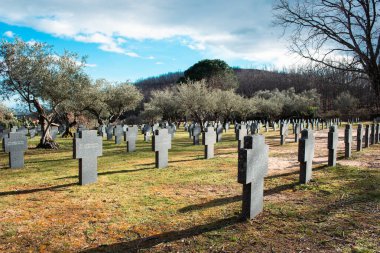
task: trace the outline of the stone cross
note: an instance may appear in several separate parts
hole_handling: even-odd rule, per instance
[[[295,123],[294,126],[295,142],[298,142],[300,131],[300,127],[298,123]]]
[[[100,125],[98,128],[98,135],[103,137],[104,136],[106,135],[106,126],[104,125]]]
[[[357,133],[357,151],[362,151],[363,133],[363,126],[362,124],[358,124]]]
[[[195,125],[192,129],[193,145],[198,145],[200,144],[199,139],[199,137],[201,133],[201,127],[199,125]]]
[[[55,140],[57,135],[58,135],[59,131],[58,130],[58,126],[51,126],[50,129],[50,133],[52,140]]]
[[[248,132],[247,127],[246,129],[246,125],[240,125],[237,130],[236,137],[238,141],[238,149],[242,149],[244,146],[244,137],[247,136]]]
[[[192,124],[190,124],[188,128],[189,138],[193,138],[193,130],[195,126],[193,122]]]
[[[102,137],[97,135],[97,130],[84,130],[76,134],[73,143],[73,159],[79,159],[79,184],[83,185],[95,182],[97,181],[97,157],[102,155]]]
[[[154,132],[154,133],[152,141],[152,150],[155,151],[155,164],[156,168],[163,168],[168,166],[168,150],[171,149],[171,137],[169,133],[168,134],[168,129],[159,129]]]
[[[207,127],[203,133],[202,131],[202,145],[205,145],[204,153],[205,157],[205,159],[209,159],[214,157],[214,145],[216,141],[216,133],[213,127]]]
[[[301,137],[299,141],[298,154],[298,160],[300,163],[300,174],[299,181],[301,184],[305,184],[309,182],[312,177],[312,163],[314,156],[314,149],[315,139],[313,130],[305,129],[301,131]]]
[[[113,136],[113,131],[114,127],[113,125],[109,125],[108,127],[107,125],[106,131],[107,137],[107,141],[108,141],[112,140]]]
[[[352,151],[351,153],[352,141],[352,126],[351,124],[347,124],[345,127],[345,133],[344,137],[345,147],[345,158],[347,158],[351,157]]]
[[[331,125],[328,134],[328,147],[329,151],[328,156],[328,166],[336,166],[337,155],[338,137],[338,129],[337,125]]]
[[[116,125],[113,130],[113,134],[115,137],[115,144],[121,144],[122,139],[124,134],[123,127],[120,125]]]
[[[280,128],[280,144],[283,145],[285,144],[287,135],[288,135],[288,125],[285,123],[281,123]]]
[[[370,141],[370,145],[371,145],[375,144],[375,124],[371,124],[371,128]]]
[[[35,137],[36,133],[36,128],[32,128],[30,129],[29,130],[29,135],[31,139]]]
[[[222,141],[223,127],[221,124],[218,124],[216,128],[216,142],[220,142]]]
[[[229,122],[225,122],[223,126],[225,132],[227,132],[228,131],[230,126]]]
[[[268,158],[269,150],[268,145],[265,144],[265,137],[261,135],[244,136],[244,149],[239,149],[238,158],[238,183],[243,184],[242,214],[243,219],[252,219],[258,215],[263,209],[264,177],[268,171]]]
[[[365,140],[364,147],[367,148],[369,147],[370,139],[370,126],[368,125],[366,125],[365,132]]]
[[[9,133],[3,137],[3,148],[6,153],[9,153],[9,167],[13,169],[14,168],[20,168],[24,167],[24,153],[27,149],[27,138],[24,133],[11,132]]]
[[[127,151],[127,152],[131,152],[135,151],[136,147],[136,143],[138,132],[138,126],[136,125],[131,126],[133,127],[128,127],[124,133],[124,140],[126,141]]]
[[[380,128],[380,124],[378,123],[376,123],[375,128],[375,144],[379,143],[380,139],[378,138],[380,138],[379,134]]]

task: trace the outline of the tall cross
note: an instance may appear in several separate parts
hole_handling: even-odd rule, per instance
[[[24,167],[24,153],[27,149],[27,138],[24,133],[11,132],[7,134],[9,135],[4,136],[3,141],[3,148],[6,153],[9,153],[9,167],[12,168],[20,168]]]
[[[136,141],[138,133],[138,129],[137,125],[133,125],[132,127],[128,127],[125,132],[124,138],[126,142],[127,148],[127,152],[131,152],[135,151],[136,147]]]
[[[265,144],[265,137],[261,135],[244,136],[244,149],[239,149],[238,158],[238,183],[243,184],[243,194],[242,213],[242,217],[246,219],[252,219],[260,213],[263,209],[264,178],[268,171],[268,160],[269,150],[268,145]]]
[[[82,185],[95,182],[97,181],[97,157],[102,155],[102,137],[97,135],[97,130],[83,130],[77,134],[73,142],[73,159],[79,159],[79,184]]]
[[[163,168],[168,166],[168,150],[171,149],[171,137],[169,133],[168,134],[168,129],[159,129],[154,132],[154,133],[152,141],[152,150],[155,151],[155,164],[156,168]]]
[[[113,133],[115,137],[115,144],[121,144],[121,143],[124,133],[123,127],[120,125],[116,125],[114,129],[113,128]]]
[[[244,147],[244,140],[243,142],[244,137],[248,134],[248,129],[247,131],[246,125],[240,125],[237,130],[236,136],[238,141],[238,149],[240,149]]]
[[[328,156],[328,166],[335,166],[336,164],[337,155],[338,137],[338,129],[337,125],[331,125],[328,134],[328,147],[329,151]]]
[[[216,141],[216,133],[213,127],[207,127],[203,133],[202,134],[202,145],[205,145],[204,153],[205,155],[205,159],[209,159],[214,157],[214,145]]]
[[[298,156],[298,160],[300,163],[300,175],[299,180],[301,184],[305,184],[309,182],[312,177],[312,161],[314,157],[314,148],[315,140],[313,130],[305,129],[301,131],[301,138],[299,139]]]

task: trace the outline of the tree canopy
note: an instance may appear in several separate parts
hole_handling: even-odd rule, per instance
[[[347,71],[361,73],[365,75],[371,83],[373,91],[378,98],[380,94],[380,0],[374,0],[278,0],[275,10],[278,24],[284,27],[290,34],[291,45],[290,49],[303,57],[326,66]]]
[[[211,60],[207,59],[198,62],[192,66],[184,72],[184,77],[180,78],[180,82],[184,82],[187,80],[196,81],[200,81],[205,78],[207,84],[209,88],[216,88],[224,90],[232,89],[236,89],[238,86],[238,82],[235,74],[232,68],[229,67],[227,63],[221,60],[217,59]]]

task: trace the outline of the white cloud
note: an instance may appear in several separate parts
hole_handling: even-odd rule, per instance
[[[3,33],[3,36],[6,37],[10,38],[14,38],[15,34],[11,31],[7,31]]]
[[[125,0],[105,1],[101,0],[93,1],[68,0],[64,1],[54,0],[38,0],[34,1],[26,0],[2,0],[2,8],[0,8],[0,21],[15,25],[27,26],[56,36],[70,38],[81,42],[98,44],[101,50],[123,54],[132,57],[140,57],[146,59],[155,59],[148,57],[143,57],[136,53],[136,48],[128,48],[128,40],[152,40],[175,39],[191,49],[199,51],[207,57],[227,59],[241,59],[252,61],[274,62],[274,64],[286,64],[291,60],[287,53],[285,44],[279,41],[279,33],[271,26],[272,18],[272,0],[241,0],[234,2],[227,0],[193,0],[189,1],[177,0],[156,1],[152,0],[141,1]]]
[[[86,63],[85,65],[86,67],[90,67],[93,68],[98,66],[95,64]]]
[[[156,65],[163,65],[165,63],[161,62],[155,62]]]

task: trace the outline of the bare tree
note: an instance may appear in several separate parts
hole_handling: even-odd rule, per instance
[[[276,23],[284,27],[285,31],[290,30],[291,34],[291,51],[295,52],[303,57],[326,66],[342,70],[364,74],[369,80],[376,96],[380,97],[380,59],[379,55],[380,51],[380,0],[374,0],[279,0],[274,8],[277,21]]]

